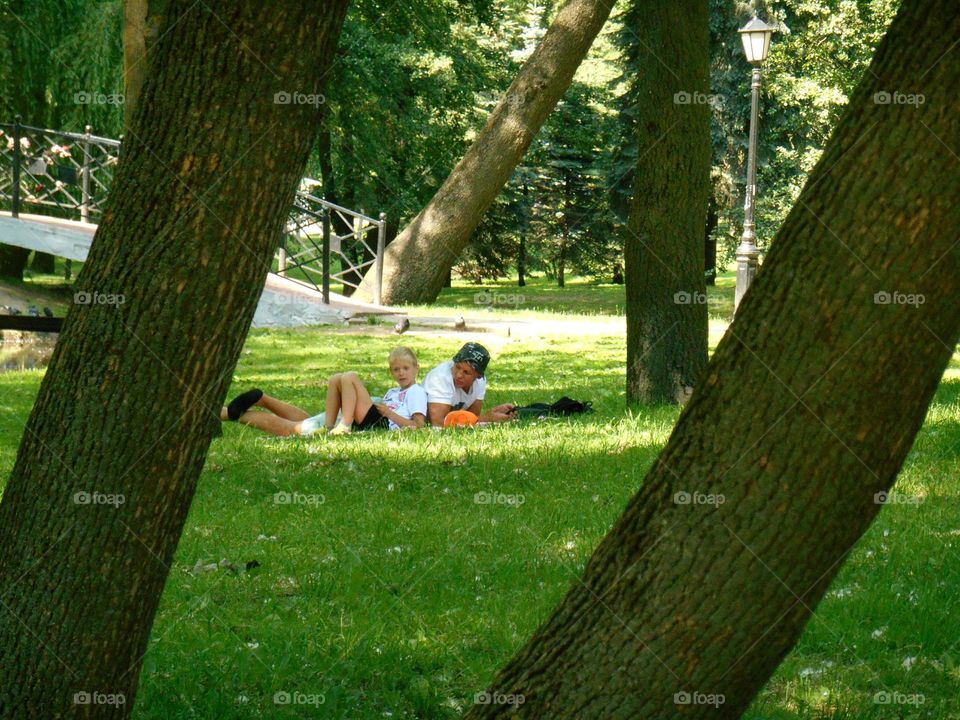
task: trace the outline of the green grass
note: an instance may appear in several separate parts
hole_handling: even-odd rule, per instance
[[[488,305],[506,317],[523,317],[540,312],[559,314],[620,316],[625,313],[625,290],[623,285],[610,284],[575,276],[566,278],[565,288],[559,288],[554,280],[541,276],[529,278],[525,287],[518,287],[515,280],[488,281],[478,285],[462,280],[454,280],[452,287],[443,290],[436,304],[409,308],[412,315],[436,315],[439,307],[464,311],[485,311]],[[733,312],[733,290],[735,286],[735,271],[721,271],[714,286],[708,286],[706,300],[710,318],[729,320]]]
[[[232,424],[213,442],[157,615],[142,676],[135,718],[457,718],[563,596],[639,484],[675,423],[679,411],[668,407],[623,411],[623,335],[612,335],[498,341],[490,371],[492,402],[552,400],[561,394],[594,401],[597,413],[574,421],[453,432],[371,433],[332,440],[278,440]],[[921,505],[888,505],[852,553],[806,631],[747,715],[752,720],[811,720],[851,718],[960,718],[957,600],[960,523],[960,357],[953,358],[897,486],[898,492],[925,497]],[[234,388],[259,385],[311,411],[322,406],[324,378],[334,371],[355,367],[375,391],[389,386],[384,357],[397,339],[375,325],[364,335],[354,329],[258,330],[251,332],[234,379]],[[43,372],[0,373],[0,477],[7,477]],[[415,347],[425,368],[451,355],[459,339],[404,338]],[[924,705],[877,705],[872,696],[881,691],[924,695]],[[260,564],[250,572],[191,572],[198,561]],[[315,707],[274,704],[275,692],[298,693],[324,703]],[[477,504],[476,493],[512,494],[518,504]],[[277,504],[275,493],[299,493],[315,504]],[[909,671],[902,666],[905,657],[917,658]]]

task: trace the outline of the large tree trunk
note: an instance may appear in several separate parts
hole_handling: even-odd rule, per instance
[[[161,34],[106,210],[76,289],[106,299],[72,306],[30,417],[0,509],[0,718],[24,718],[105,715],[124,717],[130,713],[150,628],[210,440],[219,427],[218,413],[253,315],[276,244],[318,128],[312,106],[274,103],[275,92],[315,93],[333,55],[348,0],[323,3],[177,0],[171,3],[169,29]],[[99,705],[95,696],[123,695],[122,709]]]
[[[955,154],[960,133],[960,61],[944,54],[960,35],[960,19],[951,0],[906,0],[818,165],[773,244],[767,260],[660,457],[561,605],[493,682],[489,704],[476,705],[467,717],[509,717],[660,720],[739,717],[794,644],[848,553],[882,507],[876,496],[892,486],[960,334],[960,244],[960,175]],[[874,104],[874,93],[923,93],[923,105]],[[504,704],[511,694],[524,696],[523,705]]]
[[[711,145],[709,105],[709,14],[707,0],[682,0],[680,7],[662,3],[638,3],[631,29],[635,37],[636,66],[644,70],[635,78],[638,158],[624,245],[626,292],[627,344],[626,390],[628,403],[678,402],[686,399],[706,366],[708,329],[704,274],[703,235],[710,188]],[[684,32],[675,32],[677,12],[684,18]]]
[[[569,85],[576,71],[611,11],[614,0],[568,0],[489,118],[482,131],[430,201],[388,247],[385,253],[382,297],[385,304],[432,302],[440,292],[447,272],[455,263],[484,214],[508,180],[537,132]],[[372,270],[364,277],[363,285],[370,289],[375,279]]]

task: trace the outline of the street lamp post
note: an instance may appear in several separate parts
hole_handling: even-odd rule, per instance
[[[756,272],[758,264],[758,250],[756,243],[754,212],[754,201],[756,193],[756,152],[759,94],[761,79],[760,66],[767,56],[773,28],[755,16],[739,31],[747,60],[753,65],[751,87],[751,118],[750,122],[743,230],[740,244],[736,251],[737,267],[735,302],[735,312],[749,287]]]

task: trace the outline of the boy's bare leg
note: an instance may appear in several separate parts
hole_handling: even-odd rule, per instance
[[[277,416],[284,419],[292,421],[301,421],[307,419],[311,415],[302,409],[280,400],[264,394],[261,398],[255,405],[262,407]]]
[[[340,375],[341,406],[343,414],[340,425],[333,429],[333,434],[343,434],[351,431],[353,422],[361,423],[372,406],[371,397],[357,374],[350,372]]]
[[[334,426],[336,422],[336,418],[341,409],[341,388],[342,374],[334,374],[328,381],[328,388],[326,400],[326,429],[331,430]]]
[[[241,416],[238,420],[239,423],[259,429],[272,435],[283,437],[299,434],[301,425],[300,421],[294,421],[280,417],[271,413],[248,411]]]

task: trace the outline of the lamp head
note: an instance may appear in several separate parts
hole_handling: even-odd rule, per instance
[[[755,16],[739,31],[747,61],[754,65],[761,65],[767,57],[771,38],[774,28],[768,25]]]

